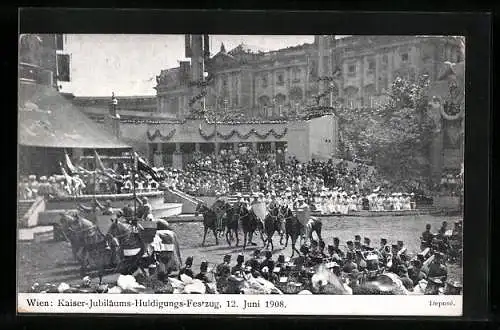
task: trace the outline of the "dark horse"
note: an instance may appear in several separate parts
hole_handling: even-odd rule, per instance
[[[225,211],[225,217],[223,217],[223,222],[226,227],[226,239],[230,247],[233,239],[233,232],[236,237],[236,246],[240,245],[239,244],[239,238],[238,231],[240,216],[239,211],[239,207],[235,206],[231,206],[229,203],[225,203],[224,207]]]
[[[285,247],[287,247],[289,238],[291,238],[292,246],[292,253],[291,257],[293,257],[296,251],[300,256],[300,251],[296,247],[296,243],[297,239],[301,236],[304,227],[302,225],[295,215],[293,214],[292,210],[285,205],[281,207],[281,213],[284,214],[285,224],[285,234],[286,238],[285,243]]]
[[[244,237],[243,249],[245,249],[247,244],[247,238],[249,245],[258,245],[252,242],[253,235],[256,230],[259,230],[260,234],[263,244],[266,244],[263,235],[263,224],[257,217],[254,212],[243,205],[238,204],[234,206],[236,207],[235,211],[239,214],[239,216]]]
[[[81,267],[81,276],[85,276],[87,272],[90,262],[92,260],[98,270],[99,284],[101,284],[106,266],[110,263],[112,252],[106,237],[95,224],[89,220],[82,218],[78,215],[62,214],[61,222],[63,231],[70,241],[74,255],[80,263]]]
[[[196,212],[203,214],[204,234],[202,243],[202,247],[205,243],[205,241],[207,233],[210,229],[214,234],[214,236],[216,241],[216,245],[218,245],[217,224],[217,217],[216,213],[205,204],[200,202],[197,206],[196,208]]]
[[[283,241],[282,228],[282,215],[278,206],[270,211],[267,215],[264,220],[264,230],[266,234],[266,239],[265,243],[264,248],[267,248],[271,244],[271,250],[274,250],[274,246],[273,243],[272,238],[275,232],[277,232],[281,235],[280,242],[281,246],[283,244],[282,239]]]
[[[222,218],[222,225],[226,230],[225,234],[228,244],[231,245],[232,236],[233,232],[236,236],[236,245],[240,244],[239,243],[238,228],[239,217],[239,213],[236,212],[236,208],[231,206],[229,203],[226,203],[221,207],[225,214]],[[210,229],[213,232],[216,240],[216,244],[218,245],[217,220],[217,216],[216,212],[203,203],[199,203],[196,208],[196,212],[203,214],[204,220],[204,235],[202,245],[204,245],[207,233]]]
[[[112,241],[112,245],[119,251],[120,261],[119,265],[116,267],[116,271],[122,274],[127,275],[133,274],[139,268],[145,275],[146,273],[145,268],[153,262],[152,257],[152,253],[148,253],[146,246],[142,239],[138,228],[126,223],[121,222],[117,219],[111,219],[112,223],[106,235]]]

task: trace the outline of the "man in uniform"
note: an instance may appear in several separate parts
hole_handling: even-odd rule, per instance
[[[355,235],[354,240],[355,245],[356,243],[357,242],[361,243],[361,236],[359,235]]]
[[[231,255],[227,254],[223,257],[223,261],[221,264],[217,265],[216,270],[215,277],[216,275],[216,280],[220,278],[223,274],[230,273],[230,269]]]
[[[399,265],[397,270],[397,274],[400,278],[405,288],[409,291],[413,291],[414,286],[414,282],[409,278],[407,268],[403,265]]]
[[[341,250],[339,244],[340,246],[340,239],[338,237],[334,237],[333,242],[333,252],[338,255],[341,259],[343,259],[345,255],[343,251]]]
[[[195,277],[195,279],[197,279],[203,282],[204,283],[209,283],[211,282],[208,276],[208,262],[206,261],[202,261],[200,267],[200,271]]]
[[[416,259],[411,261],[411,266],[408,270],[408,273],[409,277],[413,282],[414,286],[421,281],[421,280],[426,278],[426,275],[422,272],[421,267],[422,269],[422,263],[420,260]]]
[[[270,272],[272,272],[274,268],[275,264],[275,263],[272,259],[272,252],[268,250],[266,250],[265,253],[265,260],[263,261],[262,262],[259,267],[259,271],[263,271],[261,270],[265,267],[267,267]]]
[[[185,266],[180,269],[179,275],[185,274],[186,275],[192,278],[194,277],[194,274],[192,270],[193,258],[194,257],[191,256],[187,257],[185,262]]]
[[[217,229],[220,231],[224,229],[222,220],[224,213],[224,207],[226,202],[220,193],[216,193],[216,200],[212,206],[212,210],[216,213],[217,217]]]
[[[370,244],[371,242],[369,238],[365,237],[364,238],[364,244],[362,246],[362,251],[368,251],[370,248]]]
[[[443,259],[444,255],[440,252],[436,252],[434,258],[430,264],[429,264],[427,277],[430,278],[438,278],[442,280],[443,282],[447,280],[447,269],[443,262]]]
[[[254,252],[253,257],[247,261],[246,266],[250,266],[252,269],[253,270],[260,270],[260,250],[258,249],[257,248]]]
[[[355,252],[354,245],[353,241],[347,241],[346,243],[347,249],[345,255],[346,253],[346,257],[348,253],[353,253]]]
[[[243,266],[244,260],[244,255],[240,253],[237,257],[237,261],[236,259],[237,264],[236,265],[232,267],[231,272],[232,275],[238,275],[243,273],[244,271],[244,264]]]
[[[421,238],[422,242],[422,248],[429,248],[432,246],[432,242],[434,235],[430,232],[431,228],[431,226],[430,224],[426,224],[425,230],[422,234]]]
[[[134,215],[134,211],[129,202],[126,206],[124,206],[122,210],[123,216],[127,221],[128,222],[130,222],[132,219]]]
[[[357,266],[355,262],[354,261],[354,254],[353,252],[349,252],[347,253],[346,254],[346,262],[344,263],[343,270],[346,273],[351,273],[354,271],[352,270],[357,270]]]

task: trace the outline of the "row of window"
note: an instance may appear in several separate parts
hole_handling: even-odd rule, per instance
[[[349,64],[347,68],[347,72],[348,76],[355,76],[357,71],[357,65],[353,63],[354,64]],[[368,73],[374,73],[376,69],[376,63],[374,59],[370,59],[366,62],[368,62]],[[409,63],[409,54],[407,53],[402,53],[401,55],[400,53],[402,63]],[[388,63],[388,58],[387,54],[384,54],[382,58],[382,66],[384,66],[385,67]]]

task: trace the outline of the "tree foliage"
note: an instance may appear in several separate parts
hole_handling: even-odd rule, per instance
[[[375,108],[343,109],[337,112],[341,122],[342,142],[349,156],[372,161],[382,175],[392,182],[396,182],[404,188],[414,188],[418,186],[425,189],[428,183],[429,173],[429,147],[435,127],[434,121],[427,114],[429,101],[428,96],[429,80],[427,76],[421,76],[415,81],[411,81],[400,78],[395,79],[387,96],[387,103]]]

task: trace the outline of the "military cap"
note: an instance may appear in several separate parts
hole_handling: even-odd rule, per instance
[[[340,239],[338,237],[334,237],[333,240],[335,242],[340,242]]]
[[[398,240],[397,243],[399,245],[403,245],[404,243],[402,240]]]
[[[281,253],[278,257],[278,262],[280,263],[284,263],[285,261],[285,256],[282,254]]]
[[[368,237],[364,237],[364,242],[369,244],[371,241]]]
[[[355,235],[355,240],[360,241],[361,240],[361,236],[359,235]]]
[[[224,254],[223,260],[226,261],[227,260],[228,262],[231,258],[231,255],[227,254],[225,256]]]
[[[203,271],[205,270],[205,272],[208,268],[208,262],[204,260],[203,260],[200,265],[200,270]]]
[[[237,258],[237,262],[243,262],[244,260],[244,255],[240,253],[241,254],[238,254]]]
[[[185,264],[188,265],[192,265],[193,261],[193,256],[190,256],[186,258]]]
[[[349,246],[350,246],[354,244],[353,241],[350,240],[345,243]]]
[[[387,239],[385,238],[381,238],[380,242],[381,240],[381,244],[382,243],[386,244],[387,243]]]

